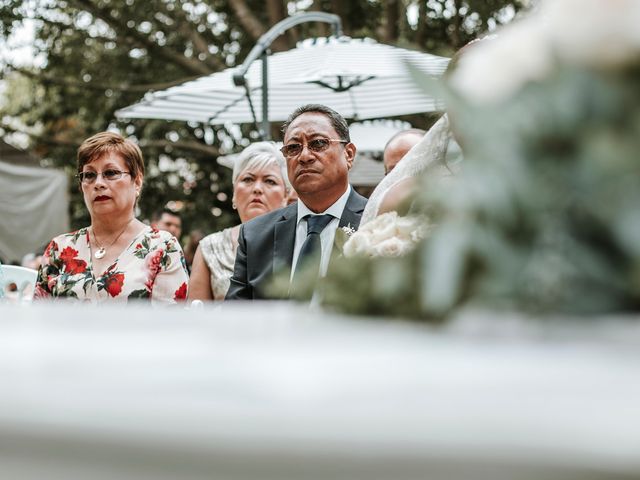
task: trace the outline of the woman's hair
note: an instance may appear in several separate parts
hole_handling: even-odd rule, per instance
[[[250,168],[261,169],[272,163],[276,164],[279,168],[287,193],[291,187],[287,174],[286,162],[283,155],[273,142],[264,141],[251,144],[240,153],[235,161],[232,176],[232,182],[234,186],[241,173]]]
[[[144,177],[144,162],[141,150],[138,145],[117,133],[111,132],[100,132],[85,140],[78,149],[77,154],[77,165],[78,173],[82,172],[83,167],[87,164],[99,159],[110,152],[121,156],[125,162],[133,180],[140,176]]]

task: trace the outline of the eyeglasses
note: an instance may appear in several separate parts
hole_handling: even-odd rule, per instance
[[[308,149],[314,152],[319,153],[327,150],[332,142],[336,142],[345,144],[350,143],[347,141],[334,139],[316,138],[306,143]],[[289,158],[299,156],[302,152],[305,145],[298,143],[293,143],[282,146],[280,150],[285,157]]]
[[[76,175],[80,182],[84,184],[91,184],[95,182],[98,176],[98,175],[102,175],[102,178],[107,181],[113,181],[121,179],[124,174],[132,174],[129,172],[116,170],[114,169],[109,169],[102,172],[97,172],[91,171],[81,172]]]

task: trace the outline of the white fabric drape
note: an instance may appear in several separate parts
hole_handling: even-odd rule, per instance
[[[67,180],[63,172],[45,168],[17,165],[0,161],[0,256],[4,262],[19,261],[25,254],[36,250],[55,236],[69,230]]]

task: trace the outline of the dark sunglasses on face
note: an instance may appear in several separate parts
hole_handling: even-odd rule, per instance
[[[132,174],[129,172],[116,170],[114,169],[109,169],[102,172],[87,171],[78,173],[76,176],[82,184],[91,184],[95,182],[99,174],[103,179],[109,181],[113,181],[121,179],[124,174]]]
[[[309,150],[317,153],[322,152],[328,149],[332,142],[337,142],[345,144],[350,143],[347,141],[335,139],[318,138],[309,141],[306,145]],[[282,146],[280,150],[284,156],[288,158],[297,156],[303,152],[304,145],[299,143],[293,143]]]

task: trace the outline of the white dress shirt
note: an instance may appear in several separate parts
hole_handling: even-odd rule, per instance
[[[293,256],[291,275],[292,280],[300,251],[307,237],[307,224],[306,215],[317,215],[328,214],[334,217],[320,234],[321,248],[321,258],[319,272],[321,277],[325,276],[328,269],[330,258],[335,237],[335,233],[349,196],[351,192],[350,184],[344,194],[333,204],[323,212],[319,213],[314,213],[299,199],[297,203],[297,224]]]

